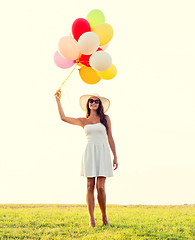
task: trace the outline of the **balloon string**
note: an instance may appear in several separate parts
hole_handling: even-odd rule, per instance
[[[68,79],[75,69],[76,69],[77,65],[76,63],[75,66],[67,77],[61,85],[59,89],[60,90],[63,85]]]

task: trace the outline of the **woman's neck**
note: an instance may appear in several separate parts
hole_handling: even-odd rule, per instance
[[[91,109],[90,116],[88,117],[93,118],[99,117],[98,116],[97,111],[95,110],[96,111],[92,110]]]

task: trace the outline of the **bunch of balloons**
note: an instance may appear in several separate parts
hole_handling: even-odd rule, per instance
[[[113,36],[113,29],[111,25],[105,22],[105,17],[102,11],[95,9],[88,13],[86,19],[82,18],[79,18],[74,21],[72,25],[72,36],[65,36],[60,39],[58,43],[58,51],[55,52],[54,56],[54,60],[57,66],[64,69],[71,67],[75,64],[80,67],[79,72],[80,77],[85,83],[90,84],[96,84],[102,79],[108,80],[114,78],[117,72],[116,68],[112,61],[110,54],[104,51],[108,46],[109,43]]]

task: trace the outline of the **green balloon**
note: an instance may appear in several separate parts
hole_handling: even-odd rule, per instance
[[[104,23],[105,21],[105,17],[103,12],[98,9],[93,9],[95,10],[90,11],[87,16],[87,20],[89,23],[91,27],[91,29],[93,29],[95,25],[96,26],[97,24]]]

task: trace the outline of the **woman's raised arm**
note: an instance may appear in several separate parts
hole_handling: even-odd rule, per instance
[[[60,116],[61,120],[68,123],[80,126],[84,127],[82,126],[84,126],[84,122],[83,119],[85,118],[74,118],[65,116],[60,100],[61,96],[61,91],[59,90],[53,95],[55,95],[57,104],[58,105],[58,109]]]

